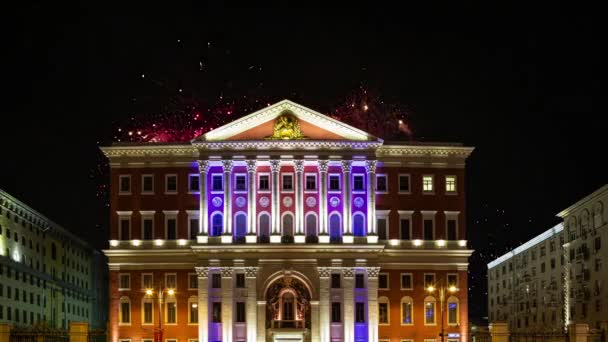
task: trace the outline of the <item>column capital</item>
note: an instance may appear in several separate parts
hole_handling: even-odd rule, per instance
[[[257,160],[253,159],[254,160],[248,160],[246,161],[247,169],[248,172],[255,172],[256,170],[257,164]]]
[[[329,161],[327,160],[318,160],[318,168],[320,172],[327,172],[328,170]]]
[[[379,273],[381,268],[379,267],[366,267],[368,278],[378,278]]]
[[[346,278],[354,278],[354,273],[355,273],[353,268],[347,267],[343,267],[342,270],[343,276]]]
[[[343,172],[351,172],[352,168],[352,160],[342,160],[341,165]]]
[[[298,159],[293,161],[294,165],[294,168],[296,172],[303,172],[304,170],[304,160]]]
[[[231,172],[233,168],[233,160],[222,160],[223,170],[225,172]]]
[[[245,270],[245,277],[248,278],[256,278],[258,273],[259,267],[246,267]]]
[[[331,268],[327,267],[317,267],[319,274],[320,278],[329,278],[331,275]]]
[[[204,173],[208,172],[209,168],[210,168],[210,164],[209,160],[197,160],[199,171],[201,173],[206,172]]]
[[[198,278],[208,278],[209,272],[209,267],[195,267],[195,270],[197,274]]]
[[[274,160],[270,160],[270,167],[272,172],[279,172],[280,170],[280,160],[276,159],[272,159]]]
[[[365,163],[366,172],[369,173],[376,172],[377,161],[375,160],[367,160]]]
[[[233,267],[221,267],[221,277],[224,278],[231,278],[233,277],[234,269]]]

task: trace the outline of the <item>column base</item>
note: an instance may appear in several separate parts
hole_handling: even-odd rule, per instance
[[[228,244],[233,242],[233,238],[232,235],[222,235],[221,238],[221,243],[224,244]]]
[[[354,236],[352,235],[343,235],[342,239],[343,243],[348,244],[353,244],[354,242]]]
[[[253,234],[250,234],[245,236],[246,243],[257,243],[257,236]]]
[[[295,235],[294,238],[294,242],[297,243],[305,243],[306,241],[306,236],[304,235]]]
[[[379,240],[379,239],[378,235],[368,235],[367,238],[367,243],[370,244],[377,244]]]
[[[270,243],[281,243],[281,235],[276,234],[272,234],[270,237]]]
[[[318,235],[319,243],[324,244],[329,244],[330,242],[330,236],[326,234]]]

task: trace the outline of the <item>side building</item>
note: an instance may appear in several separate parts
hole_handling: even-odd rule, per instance
[[[608,198],[608,185],[605,185],[558,214],[563,222],[537,236],[510,252],[496,259],[488,264],[488,302],[490,322],[508,322],[510,331],[518,332],[563,331],[568,323],[587,323],[591,329],[608,330],[608,292],[605,288],[608,272],[602,266],[608,262],[608,248],[602,248],[602,241],[608,241],[608,213],[605,209]]]
[[[8,323],[14,326],[33,326],[38,325],[59,328],[68,328],[71,321],[89,322],[92,327],[101,328],[106,327],[107,300],[102,297],[108,288],[97,277],[108,278],[100,274],[106,268],[105,257],[82,240],[19,200],[0,189],[0,323]]]

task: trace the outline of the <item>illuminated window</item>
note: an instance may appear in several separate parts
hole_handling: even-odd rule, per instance
[[[130,308],[130,301],[128,297],[121,297],[120,300],[119,324],[122,325],[128,325],[131,323]]]
[[[199,185],[200,187],[200,175],[198,174],[190,174],[188,180],[188,184],[189,192],[192,193],[199,192],[200,190]]]
[[[198,314],[198,301],[197,297],[192,297],[188,299],[188,303],[189,311],[188,320],[189,324],[198,324],[198,319],[199,321]]]
[[[212,215],[211,223],[212,223],[210,235],[213,236],[219,236],[222,234],[223,230],[223,217],[221,213],[222,212],[217,212]]]
[[[177,193],[177,175],[173,174],[169,175],[165,175],[165,193],[167,193],[172,194]]]
[[[366,236],[365,223],[365,217],[362,213],[358,213],[353,216],[353,224],[352,222],[353,228],[353,232],[354,236],[363,237],[361,236]]]
[[[446,193],[455,193],[456,191],[456,176],[445,176],[445,189]]]
[[[142,193],[145,194],[151,194],[154,192],[154,188],[153,175],[142,175]]]
[[[399,193],[406,194],[410,193],[410,175],[408,174],[399,174]]]
[[[148,298],[149,299],[144,299],[143,304],[143,315],[142,320],[143,324],[153,324],[153,304],[152,300]]]
[[[176,303],[173,299],[169,299],[171,300],[166,303],[166,323],[169,324],[176,324],[177,322],[177,316]]]
[[[130,194],[131,192],[131,176],[129,175],[120,175],[119,178],[119,193],[122,194]]]
[[[390,305],[389,301],[387,297],[379,297],[378,300],[378,312],[379,324],[383,324],[386,325],[390,324],[390,311],[389,309]]]
[[[388,186],[387,175],[385,174],[378,174],[376,177],[376,193],[387,193],[388,191]]]
[[[424,175],[423,178],[423,192],[427,193],[431,193],[434,191],[433,176],[431,175]]]
[[[459,312],[458,308],[459,304],[457,298],[452,296],[448,298],[447,304],[448,308],[448,325],[457,325],[459,321],[458,312]]]
[[[436,302],[434,297],[429,296],[425,298],[424,303],[425,322],[423,323],[426,325],[435,325],[435,308]]]
[[[235,178],[235,191],[245,191],[247,190],[246,181],[246,176],[244,175],[236,175]]]
[[[401,299],[401,325],[412,325],[413,323],[413,301],[411,297],[406,296]]]

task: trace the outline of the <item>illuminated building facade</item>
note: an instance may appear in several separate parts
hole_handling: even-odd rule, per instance
[[[106,284],[98,282],[104,277],[105,259],[101,253],[68,231],[6,192],[0,190],[0,322],[18,326],[43,325],[58,328],[68,328],[71,321],[88,322],[93,328],[105,328],[107,323],[107,305]]]
[[[465,238],[464,162],[473,149],[454,144],[390,143],[292,102],[285,100],[180,144],[116,144],[102,149],[111,164],[111,246],[106,252],[110,269],[110,332],[112,341],[150,341],[161,336],[164,341],[417,341],[437,340],[441,327],[442,304],[446,341],[467,341],[467,272],[469,251]],[[441,301],[437,291],[428,291],[429,286],[452,288]]]

